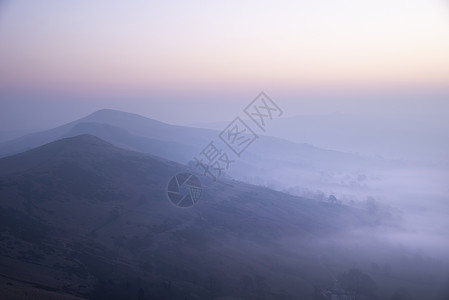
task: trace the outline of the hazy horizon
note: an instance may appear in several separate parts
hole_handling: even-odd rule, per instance
[[[60,4],[49,1],[30,2],[29,1],[0,1],[0,90],[0,127],[5,130],[43,129],[53,127],[69,119],[76,119],[104,107],[136,113],[165,122],[184,125],[194,123],[228,120],[262,90],[285,107],[286,116],[342,113],[359,114],[418,114],[430,120],[434,115],[447,116],[449,93],[449,6],[444,0],[382,1],[363,2],[350,0],[339,3],[328,0],[319,2],[286,1],[276,6],[269,1],[233,1],[221,4],[198,0],[187,3],[138,1],[126,4],[115,1],[82,2],[70,1]]]

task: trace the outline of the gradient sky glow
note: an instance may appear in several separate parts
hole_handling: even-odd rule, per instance
[[[102,99],[113,95],[115,100],[137,97],[141,99],[215,99],[218,103],[223,96],[248,101],[261,90],[292,98],[305,88],[308,92],[330,87],[342,89],[378,88],[416,88],[449,90],[449,3],[442,0],[387,0],[249,1],[245,0],[233,1],[94,1],[32,1],[0,1],[0,88],[5,91],[1,100],[29,99],[29,94],[48,99],[48,93],[58,98],[82,94],[84,99]]]

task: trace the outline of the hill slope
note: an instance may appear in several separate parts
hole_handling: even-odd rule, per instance
[[[226,170],[227,175],[239,180],[254,184],[269,186],[277,190],[287,191],[297,195],[318,198],[323,194],[327,196],[333,194],[340,198],[358,198],[362,199],[372,195],[372,187],[378,183],[374,178],[378,178],[382,175],[377,171],[386,172],[398,167],[398,163],[376,158],[368,158],[336,151],[322,149],[306,144],[298,144],[277,138],[266,136],[260,136],[243,154],[241,159],[231,153],[232,167]],[[85,134],[94,135],[118,147],[162,157],[185,165],[212,141],[220,148],[226,152],[230,152],[229,148],[218,138],[219,131],[170,125],[133,114],[119,111],[104,109],[96,112],[86,117],[50,130],[28,135],[8,142],[0,143],[0,157],[22,152],[62,138]],[[353,190],[354,182],[357,187],[356,195]],[[358,178],[369,178],[362,182]]]
[[[82,123],[99,124],[110,125],[137,137],[142,138],[148,138],[154,140],[176,142],[188,146],[203,144],[207,142],[217,133],[213,130],[192,128],[172,125],[157,121],[135,114],[108,109],[103,109],[78,120],[65,124],[49,130],[30,134],[24,136],[13,140],[0,143],[0,157],[14,154],[29,150],[42,145],[70,135],[73,130],[78,131],[82,128],[76,126]],[[95,131],[97,128],[90,128],[84,124],[82,133],[89,134],[91,130]],[[108,139],[114,136],[106,135],[102,138]]]
[[[365,212],[342,206],[336,207],[233,181],[221,180],[213,184],[203,179],[203,196],[198,204],[188,209],[179,209],[170,204],[166,197],[167,182],[176,173],[188,171],[184,166],[156,157],[120,149],[93,136],[82,135],[57,141],[24,153],[0,159],[0,187],[1,275],[34,288],[39,287],[56,292],[98,299],[136,299],[144,292],[146,299],[201,299],[220,296],[238,296],[250,299],[265,295],[265,299],[278,299],[302,295],[305,300],[312,294],[314,280],[328,277],[315,259],[317,253],[311,241],[329,236],[347,229],[369,225],[369,219]]]

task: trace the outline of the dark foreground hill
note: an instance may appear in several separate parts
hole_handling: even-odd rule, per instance
[[[348,229],[372,225],[367,212],[343,206],[324,205],[317,202],[230,180],[220,180],[214,183],[203,179],[203,194],[199,203],[188,209],[177,208],[167,200],[166,191],[167,183],[174,174],[189,171],[187,167],[156,157],[117,148],[93,136],[83,135],[56,141],[32,150],[0,160],[0,286],[7,299],[21,299],[18,295],[27,295],[34,299],[72,299],[76,297],[96,299],[217,299],[227,296],[249,299],[311,299],[317,282],[326,282],[329,277],[320,260],[321,254],[315,247],[318,241]]]

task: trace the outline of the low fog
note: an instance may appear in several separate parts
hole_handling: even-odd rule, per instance
[[[376,220],[377,226],[369,230],[356,230],[321,242],[333,247],[327,254],[336,265],[342,265],[345,259],[349,265],[372,264],[375,270],[381,262],[396,266],[398,272],[414,276],[447,276],[449,257],[448,220],[449,208],[449,127],[441,118],[428,119],[424,120],[418,116],[402,117],[394,123],[391,117],[364,118],[340,115],[324,116],[304,116],[274,121],[273,130],[266,132],[302,145],[296,152],[281,153],[285,146],[273,147],[266,135],[249,150],[253,153],[243,157],[229,173],[233,177],[258,185],[300,196],[314,199],[327,204],[349,206],[370,211]],[[337,151],[324,152],[316,156],[310,155],[314,146]]]
[[[275,119],[270,127],[239,157],[234,156],[232,162],[215,184],[204,181],[204,196],[193,208],[169,210],[171,205],[157,197],[146,204],[152,212],[154,204],[164,211],[153,217],[140,216],[146,222],[156,222],[157,226],[149,231],[148,235],[160,234],[160,247],[171,253],[178,247],[165,242],[166,234],[187,234],[190,247],[204,247],[202,239],[221,231],[227,233],[206,251],[211,264],[193,267],[191,254],[179,257],[178,264],[212,276],[223,285],[212,298],[220,299],[219,295],[246,295],[250,299],[263,299],[262,294],[268,299],[284,299],[274,291],[314,299],[321,299],[319,294],[338,290],[335,284],[340,283],[347,289],[359,289],[350,285],[364,277],[365,296],[371,299],[447,299],[449,279],[449,240],[447,235],[449,207],[449,172],[447,152],[447,132],[441,120],[434,119],[426,126],[415,125],[415,118],[402,118],[399,127],[387,118],[363,118],[351,116],[331,115],[326,117],[308,116]],[[22,152],[64,138],[76,138],[84,134],[94,135],[118,147],[177,162],[204,179],[195,167],[194,157],[212,140],[222,150],[226,147],[218,137],[217,123],[203,128],[169,125],[134,114],[105,109],[58,127],[1,143],[0,154],[4,156]],[[132,211],[125,208],[129,200],[112,190],[117,203],[102,227],[109,228],[127,216],[132,219]],[[144,259],[160,267],[161,274],[172,274],[172,266],[166,264],[171,255],[144,249],[152,258],[138,254],[138,261]],[[163,183],[151,183],[150,198],[166,186],[167,177]],[[240,262],[223,269],[221,255]],[[211,225],[200,230],[208,233],[197,233],[196,224],[208,219]],[[166,171],[162,168],[144,175],[158,178]],[[120,190],[133,183],[125,180],[114,188]],[[108,295],[111,288],[97,287],[102,295]],[[250,272],[240,268],[241,263],[253,266]],[[203,288],[203,282],[194,282],[192,289]],[[233,278],[245,278],[242,288]],[[38,183],[49,182],[38,175]],[[50,191],[67,192],[53,186]],[[95,170],[109,175],[103,167]],[[232,224],[233,217],[243,223]],[[129,164],[116,166],[120,171]],[[139,167],[129,172],[141,172]],[[295,215],[288,215],[290,208]],[[162,256],[153,260],[155,254]],[[97,158],[93,165],[102,160]]]

